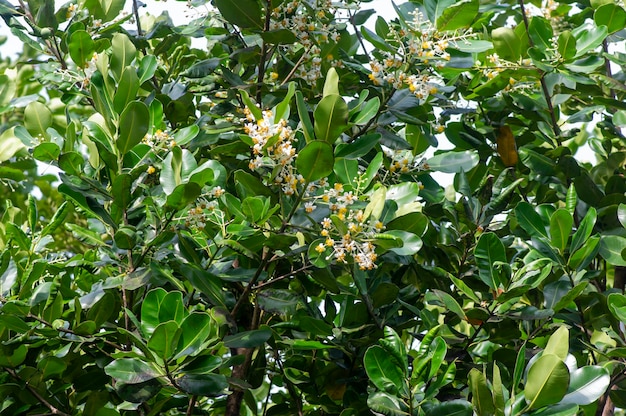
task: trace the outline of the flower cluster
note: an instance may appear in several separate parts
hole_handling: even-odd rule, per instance
[[[167,131],[163,131],[159,129],[152,134],[149,133],[144,136],[142,140],[143,143],[148,145],[153,148],[173,147],[177,144]]]
[[[368,220],[365,216],[363,210],[355,210],[346,208],[344,213],[341,208],[337,216],[341,225],[339,228],[331,219],[327,217],[321,222],[322,228],[321,234],[325,239],[324,243],[319,243],[314,249],[319,253],[330,251],[329,258],[333,258],[340,263],[347,263],[349,256],[353,259],[362,270],[370,270],[377,267],[376,262],[377,256],[373,242],[373,238],[385,228],[382,222]]]
[[[293,33],[301,46],[290,46],[298,48],[303,47],[304,51],[300,59],[295,75],[309,82],[314,82],[321,77],[321,66],[323,58],[328,60],[334,66],[342,66],[342,62],[329,55],[325,57],[321,57],[322,51],[321,46],[330,42],[336,43],[341,39],[337,26],[330,20],[329,16],[333,16],[337,8],[330,0],[319,0],[305,3],[299,0],[285,1],[272,10],[272,20],[269,28],[273,30],[286,29]],[[313,14],[315,18],[311,19],[310,7],[314,9]],[[278,74],[276,74],[270,81],[275,81]]]
[[[430,170],[428,163],[422,158],[418,160],[418,157],[413,155],[410,150],[392,150],[387,148],[383,148],[384,152],[391,160],[389,166],[389,171],[393,174],[402,174],[412,172],[418,172]]]
[[[305,198],[310,198],[305,204],[305,211],[309,213],[316,209],[319,203],[327,206],[331,215],[321,221],[322,229],[320,233],[325,242],[317,244],[314,248],[320,254],[327,253],[327,260],[333,259],[341,263],[346,263],[351,259],[355,261],[362,270],[370,270],[377,267],[375,263],[377,256],[373,241],[374,237],[384,229],[382,222],[367,219],[363,210],[357,206],[358,199],[353,191],[346,191],[341,183],[336,183],[332,186],[324,179],[314,184],[309,185]]]
[[[294,163],[297,156],[296,151],[292,143],[296,140],[293,130],[289,127],[284,119],[276,121],[272,110],[264,110],[262,119],[256,120],[250,109],[246,107],[244,111],[246,118],[244,129],[245,133],[249,136],[252,143],[252,156],[249,163],[249,168],[254,171],[261,171],[265,168],[270,169],[272,183],[281,186],[283,192],[287,195],[291,195],[295,193],[297,185],[304,182],[302,176],[296,173]]]
[[[203,231],[208,221],[220,225],[223,223],[224,215],[220,210],[216,209],[218,206],[217,199],[226,192],[219,186],[216,186],[205,196],[198,199],[195,205],[189,209],[185,218],[185,226],[188,228],[194,228]]]

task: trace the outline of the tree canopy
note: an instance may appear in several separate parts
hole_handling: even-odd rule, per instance
[[[367,0],[195,0],[167,3],[188,13],[186,23],[175,25],[168,14],[150,14],[154,0],[80,0],[63,4],[50,0],[0,0],[0,16],[22,47],[18,56],[0,56],[0,368],[0,413],[15,415],[417,415],[602,415],[626,406],[626,140],[621,129],[626,126],[626,8],[614,0],[416,0],[387,3],[397,16],[384,20]]]

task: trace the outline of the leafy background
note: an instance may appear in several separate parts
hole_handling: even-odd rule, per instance
[[[0,0],[0,15],[21,48],[18,56],[3,56],[0,63],[0,315],[0,412],[8,414],[154,415],[159,414],[336,415],[602,415],[625,407],[626,217],[624,70],[625,7],[615,2],[432,0],[388,4],[394,17],[377,16],[374,2],[220,0],[167,3],[184,9],[190,19],[176,26],[167,14],[151,15],[134,0],[86,0],[74,3]],[[576,157],[582,147],[592,153],[594,164]]]

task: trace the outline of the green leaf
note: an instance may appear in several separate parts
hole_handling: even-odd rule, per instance
[[[574,58],[576,54],[576,41],[570,30],[567,30],[560,33],[557,41],[558,51],[565,60],[568,60]]]
[[[142,58],[138,69],[137,74],[139,78],[139,84],[142,84],[153,77],[157,69],[158,65],[157,58],[153,55],[146,55]]]
[[[563,360],[554,355],[547,354],[541,356],[538,360],[533,363],[529,370],[525,387],[524,392],[529,408],[536,409],[560,402],[566,394],[570,379],[569,371]]]
[[[562,253],[564,252],[568,242],[570,233],[572,232],[573,222],[573,218],[569,211],[565,209],[559,209],[553,213],[550,219],[550,230],[551,244],[558,249]]]
[[[494,44],[492,42],[484,40],[467,39],[467,40],[450,45],[450,48],[458,50],[462,52],[471,53],[478,53],[485,52],[489,50],[494,48]]]
[[[0,163],[8,160],[17,154],[21,150],[26,148],[23,142],[17,137],[15,133],[17,128],[13,127],[6,130],[0,135]]]
[[[565,361],[568,355],[569,351],[569,332],[566,326],[560,326],[550,337],[546,346],[542,354],[551,354],[556,356]]]
[[[560,297],[558,301],[554,304],[550,307],[556,312],[557,312],[571,304],[586,288],[589,282],[585,280],[579,283],[571,289],[567,291],[564,296]]]
[[[52,126],[52,122],[53,120],[51,112],[47,106],[37,101],[34,101],[28,104],[24,110],[24,125],[30,134],[34,137],[48,137],[47,129]]]
[[[16,82],[11,78],[10,78],[5,74],[0,74],[0,111],[5,107],[9,105],[10,102],[13,98],[16,92],[17,88]]]
[[[387,351],[396,359],[398,366],[402,369],[404,374],[406,375],[407,365],[407,353],[405,344],[395,330],[391,327],[385,326],[383,330],[384,334],[384,338],[380,340],[381,346]]]
[[[284,313],[289,314],[294,313],[299,302],[299,297],[289,290],[273,289],[266,289],[257,293],[257,301],[261,310],[273,313]]]
[[[301,124],[303,134],[304,134],[307,143],[315,140],[315,136],[313,124],[311,121],[308,110],[301,91],[296,91],[295,95],[299,119]]]
[[[48,162],[56,160],[59,156],[61,151],[60,147],[56,143],[48,142],[44,142],[36,146],[33,150],[33,157],[38,160],[44,162]]]
[[[496,234],[488,232],[481,235],[476,245],[474,253],[479,271],[479,278],[494,291],[498,289],[502,283],[500,274],[493,265],[497,262],[507,262],[505,247]]]
[[[626,266],[626,259],[622,256],[622,252],[626,249],[626,238],[618,235],[605,235],[601,237],[599,253],[608,263],[617,266]]]
[[[573,236],[572,237],[572,242],[570,248],[570,252],[575,252],[590,238],[597,219],[597,210],[593,207],[589,207],[588,210]]]
[[[131,193],[132,181],[132,176],[125,173],[118,176],[114,179],[112,187],[111,192],[113,196],[113,202],[119,207],[123,210],[127,208],[132,201]]]
[[[445,13],[445,10],[451,7],[455,4],[455,0],[430,0],[424,2],[424,7],[428,18],[432,23],[436,23],[442,14]]]
[[[601,26],[597,27],[591,26],[582,26],[575,31],[577,53],[575,56],[576,58],[584,55],[588,52],[600,47],[602,43],[608,34],[608,30],[606,26]]]
[[[608,370],[603,367],[595,365],[596,366],[585,366],[574,371],[570,377],[570,383],[565,397],[561,400],[560,404],[575,404],[583,406],[591,404],[597,401],[607,390],[610,384],[610,375]]]
[[[159,313],[167,293],[163,288],[157,288],[149,291],[141,305],[141,330],[144,336],[147,338],[153,334],[155,328],[161,323],[159,317]]]
[[[369,395],[367,401],[367,406],[374,411],[387,416],[410,416],[405,404],[396,396],[384,392],[378,391]]]
[[[211,316],[207,313],[203,312],[192,312],[186,317],[180,325],[182,331],[175,353],[174,359],[190,355],[197,355],[202,351],[200,347],[216,332]]]
[[[272,330],[268,328],[262,328],[264,329],[246,331],[237,334],[224,337],[224,345],[230,348],[250,348],[257,347],[264,344],[266,342],[272,337]]]
[[[611,34],[626,28],[626,10],[622,7],[616,4],[612,4],[608,3],[601,6],[595,10],[593,18],[597,26],[606,26],[609,34]]]
[[[425,408],[425,416],[440,416],[444,415],[449,416],[473,416],[473,409],[472,404],[465,400],[459,399],[454,399],[443,402],[430,405]]]
[[[571,254],[568,260],[568,265],[572,268],[578,271],[583,269],[592,262],[598,253],[600,248],[600,237],[594,236],[586,240],[582,246],[578,250]]]
[[[431,170],[447,173],[458,173],[462,171],[468,172],[478,164],[479,160],[479,155],[474,151],[467,150],[462,152],[448,151],[435,155],[426,161]]]
[[[401,392],[405,387],[405,381],[404,372],[394,358],[385,351],[381,346],[373,345],[368,348],[363,359],[366,372],[369,378],[372,382],[379,390],[395,394]]]
[[[438,31],[451,31],[469,27],[477,16],[479,8],[479,0],[460,0],[462,1],[457,1],[449,7],[445,8],[436,21],[436,26]]]
[[[0,294],[3,298],[8,296],[12,288],[17,282],[17,268],[15,262],[11,258],[5,268],[0,277]]]
[[[543,17],[539,16],[533,16],[530,21],[528,33],[533,42],[534,46],[538,47],[541,50],[545,50],[552,47],[552,43],[553,33],[552,27],[549,21]]]
[[[140,85],[135,68],[131,66],[127,66],[122,73],[113,100],[113,109],[119,114],[121,114],[129,103],[137,98],[137,93],[139,89]]]
[[[368,100],[364,107],[352,118],[351,123],[355,125],[365,125],[373,118],[377,115],[380,105],[380,101],[379,97],[374,97],[374,99]]]
[[[186,374],[177,379],[177,383],[183,391],[189,394],[197,396],[217,397],[226,394],[226,390],[229,384],[225,376],[221,374]]]
[[[552,270],[552,266],[553,262],[548,258],[541,258],[526,264],[516,272],[512,283],[511,288],[527,285],[533,288],[538,287],[550,274]]]
[[[325,177],[331,174],[333,170],[334,159],[332,146],[328,143],[321,141],[314,141],[309,143],[300,151],[296,160],[296,167],[299,173],[303,176],[305,180],[311,182]]]
[[[495,410],[491,392],[487,384],[487,380],[483,372],[475,368],[472,368],[469,373],[469,384],[472,395],[472,403],[478,415],[482,415],[493,414]]]
[[[136,56],[136,48],[129,38],[124,33],[115,33],[111,41],[112,49],[112,54],[110,60],[110,66],[117,80],[119,80],[125,68],[130,65]]]
[[[70,56],[76,65],[80,68],[86,68],[87,64],[92,58],[95,51],[95,43],[91,35],[84,30],[79,30],[72,32],[69,38],[68,47]]]
[[[460,318],[464,320],[466,319],[466,315],[461,306],[451,295],[447,293],[436,289],[431,290],[436,296],[445,306],[447,310],[456,314]]]
[[[45,226],[41,232],[42,236],[48,235],[54,233],[59,226],[63,224],[67,215],[75,209],[69,201],[64,201],[54,214],[49,223]]]
[[[406,231],[400,230],[390,230],[385,233],[393,236],[401,240],[403,244],[401,247],[392,248],[389,250],[395,253],[395,254],[404,256],[416,254],[422,247],[423,243],[422,239],[418,236],[412,233]]]
[[[131,101],[121,113],[118,130],[118,138],[116,142],[116,146],[121,154],[125,154],[135,146],[140,143],[143,138],[149,131],[149,123],[150,117],[149,110],[146,104],[140,101]]]
[[[174,353],[179,341],[182,331],[178,323],[173,321],[169,321],[158,324],[148,341],[148,348],[155,352],[157,356],[167,361]]]
[[[294,95],[296,86],[295,82],[290,82],[288,85],[288,89],[287,93],[281,102],[275,107],[274,117],[275,123],[283,119],[287,120],[289,118],[290,108],[290,102]]]
[[[114,360],[104,368],[105,373],[114,378],[120,382],[131,384],[141,383],[156,378],[160,376],[159,372],[149,364],[138,359],[132,358],[124,358]]]
[[[322,98],[325,98],[332,95],[339,96],[339,91],[338,87],[339,83],[339,77],[334,67],[332,67],[327,71],[323,90]]]
[[[622,294],[612,293],[607,298],[607,304],[610,310],[617,319],[621,322],[626,323],[626,296]]]
[[[527,202],[523,201],[518,203],[514,210],[516,218],[523,230],[524,230],[531,236],[546,238],[548,237],[547,233],[540,215],[535,210],[532,205]]]
[[[314,131],[316,139],[328,143],[332,143],[347,129],[348,125],[349,110],[347,105],[341,96],[337,95],[327,95],[317,105],[314,112]]]
[[[506,27],[498,27],[492,31],[491,35],[494,48],[499,56],[504,59],[514,62],[518,61],[521,55],[521,43],[517,35],[513,29]]]
[[[219,10],[222,17],[232,24],[247,29],[263,29],[262,18],[262,12],[260,4],[257,0],[214,0],[214,4]]]

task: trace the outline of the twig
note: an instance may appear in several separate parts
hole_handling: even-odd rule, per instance
[[[189,400],[189,402],[188,407],[186,412],[186,416],[190,416],[193,414],[193,410],[195,407],[197,401],[197,397],[196,395],[192,395]]]
[[[307,265],[295,270],[294,270],[287,274],[276,277],[273,279],[259,284],[253,287],[251,290],[257,290],[266,286],[268,286],[277,282],[285,279],[292,276],[297,273],[303,271],[310,269],[312,267],[311,265]]]
[[[143,34],[140,21],[138,9],[139,8],[138,4],[138,0],[133,0],[133,13],[135,18],[137,29],[137,33],[139,37],[143,36]]]
[[[260,59],[258,67],[257,83],[257,87],[256,96],[257,103],[261,104],[262,96],[262,88],[265,70],[265,67],[268,53],[267,48],[267,44],[265,40],[262,41],[260,55]],[[271,0],[266,0],[265,11],[265,19],[263,32],[267,32],[270,30],[271,20],[271,13],[272,9]]]

